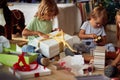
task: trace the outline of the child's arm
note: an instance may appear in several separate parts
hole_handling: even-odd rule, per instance
[[[93,39],[97,37],[97,35],[95,34],[85,34],[85,30],[81,29],[79,33],[79,37],[82,39],[87,39],[92,38]]]
[[[112,65],[116,66],[118,62],[119,64],[120,60],[120,52],[118,55],[112,63]]]
[[[45,38],[49,38],[49,36],[39,31],[35,31],[29,30],[25,28],[22,33],[23,36],[41,36]]]

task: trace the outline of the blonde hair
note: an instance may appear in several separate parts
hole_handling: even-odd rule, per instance
[[[59,12],[56,2],[53,0],[42,0],[38,8],[38,10],[35,16],[37,16],[39,19],[44,20],[44,17],[49,16],[53,16],[53,17],[57,15]]]
[[[116,18],[116,26],[117,30],[116,28],[117,32],[116,31],[117,35],[117,38],[119,41],[120,37],[120,31],[119,26],[117,20],[117,16],[119,16],[120,18],[120,11],[119,9],[116,13],[115,20]]]
[[[107,19],[108,15],[107,17],[107,12],[105,8],[102,6],[98,6],[94,8],[90,15],[90,18],[95,18],[93,19],[101,18],[103,24],[106,24],[107,23]]]

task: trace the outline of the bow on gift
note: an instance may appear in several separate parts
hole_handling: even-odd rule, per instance
[[[26,53],[22,52],[23,53],[18,56],[19,57],[18,62],[13,65],[14,72],[15,70],[24,71],[29,71],[37,69],[38,65],[38,64],[39,63],[35,62],[31,64],[36,64],[36,65],[32,70],[30,67],[30,65],[29,65],[25,62],[24,55]],[[23,66],[20,66],[20,62],[22,62]]]
[[[51,34],[47,34],[52,37],[49,38],[52,38],[59,42],[62,42],[64,46],[68,47],[72,52],[78,52],[72,48],[65,40],[64,37],[64,33],[62,29],[61,31],[59,31],[56,35],[52,36]],[[45,40],[47,39],[43,39],[38,42],[40,42]],[[61,36],[61,37],[60,38],[60,36]]]
[[[73,52],[78,52],[72,48],[71,47],[65,40],[64,37],[64,33],[62,29],[57,35],[54,36],[56,37],[52,37],[59,42],[59,41],[63,43],[63,45],[67,47]],[[56,36],[61,35],[61,38],[59,38]]]

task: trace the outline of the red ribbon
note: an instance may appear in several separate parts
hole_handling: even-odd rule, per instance
[[[38,77],[40,76],[39,73],[34,73],[36,74],[33,76]]]
[[[13,65],[14,72],[15,70],[24,71],[29,71],[37,69],[38,65],[38,63],[37,62],[33,62],[32,64],[36,64],[36,65],[32,70],[30,67],[30,65],[29,65],[25,62],[24,55],[26,53],[22,52],[23,53],[18,56],[19,57],[18,62]],[[23,64],[23,66],[20,66],[20,62],[24,63]]]
[[[71,68],[65,66],[66,62],[61,62],[58,64],[66,70],[69,71],[71,71]]]

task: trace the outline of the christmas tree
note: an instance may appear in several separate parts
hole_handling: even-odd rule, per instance
[[[94,6],[101,5],[105,7],[108,13],[108,23],[110,24],[114,24],[115,22],[115,15],[117,10],[120,9],[120,0],[97,0]]]

